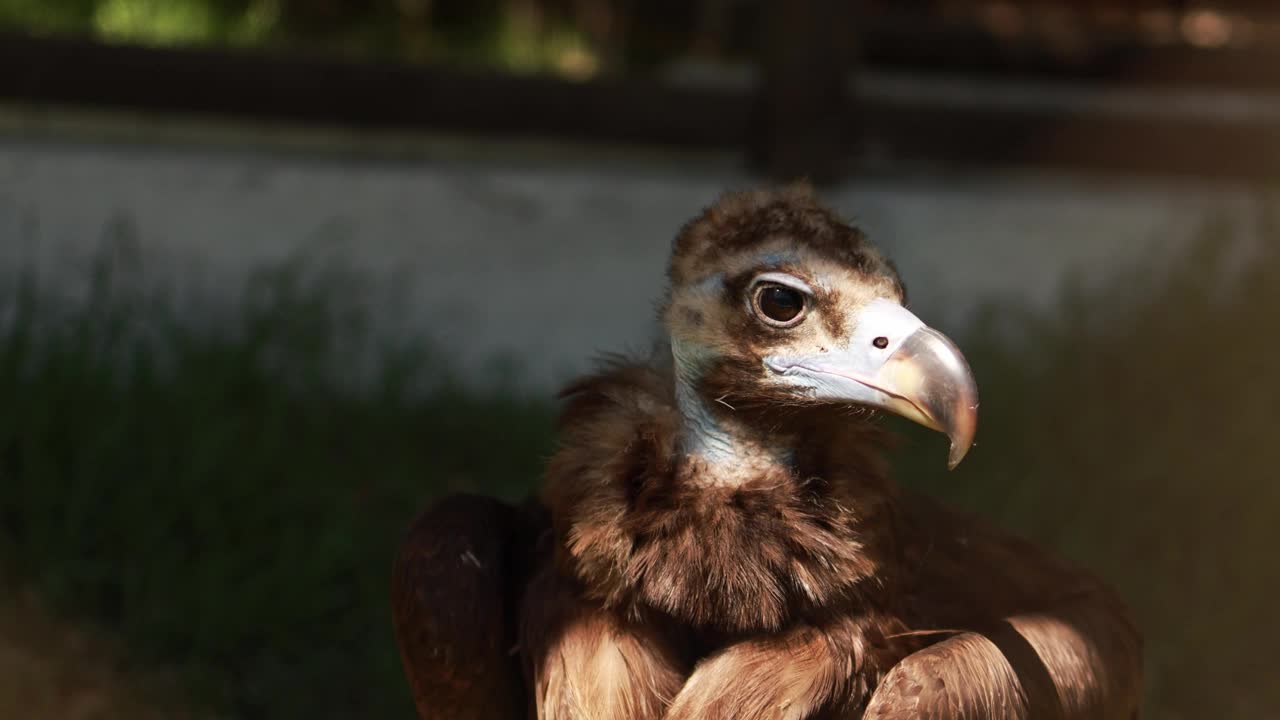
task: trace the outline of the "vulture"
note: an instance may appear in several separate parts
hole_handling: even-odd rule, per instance
[[[538,494],[519,505],[467,494],[447,497],[425,510],[412,524],[394,562],[392,605],[397,642],[419,715],[426,720],[590,720],[1000,718],[1129,720],[1138,716],[1142,681],[1140,633],[1115,591],[1088,572],[981,521],[893,483],[886,464],[881,412],[901,415],[950,437],[949,467],[962,460],[975,437],[979,397],[968,364],[954,343],[910,312],[896,268],[864,236],[800,186],[726,194],[683,227],[674,239],[660,315],[666,338],[650,360],[613,359],[563,390],[556,448]]]

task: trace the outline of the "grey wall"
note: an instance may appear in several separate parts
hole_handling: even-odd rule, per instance
[[[716,158],[665,158],[544,147],[535,152],[493,143],[470,153],[416,151],[396,160],[342,152],[281,151],[254,145],[71,139],[10,129],[0,135],[0,268],[38,267],[44,280],[74,290],[108,226],[124,222],[140,244],[147,274],[213,304],[234,302],[245,277],[257,267],[301,253],[346,263],[371,280],[370,299],[389,328],[429,334],[454,350],[463,367],[478,368],[495,353],[511,355],[528,371],[524,381],[540,388],[580,368],[591,353],[645,345],[669,241],[678,226],[723,190],[757,182]],[[862,224],[899,264],[920,313],[944,327],[957,325],[978,300],[998,293],[1019,303],[1046,304],[1070,271],[1093,277],[1119,262],[1160,262],[1213,210],[1245,213],[1253,201],[1244,189],[1203,187],[1182,183],[991,174],[862,179],[827,193],[829,202]]]

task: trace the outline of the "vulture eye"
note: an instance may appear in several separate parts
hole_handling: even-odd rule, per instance
[[[806,305],[805,294],[796,289],[779,284],[767,283],[758,286],[754,294],[753,303],[756,314],[767,324],[779,327],[788,327],[796,325],[802,320]]]

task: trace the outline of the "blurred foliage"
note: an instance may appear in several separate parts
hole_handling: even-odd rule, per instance
[[[767,27],[764,0],[0,0],[0,29],[33,34],[79,34],[110,41],[162,45],[248,46],[370,61],[421,62],[522,73],[549,73],[580,79],[600,74],[642,74],[671,62],[692,59],[737,63],[754,59],[761,30]],[[948,26],[984,38],[977,46],[1002,46],[1012,59],[1032,47],[1058,55],[1063,62],[1079,62],[1084,56],[1178,44],[1194,47],[1275,46],[1280,29],[1255,1],[1188,4],[1179,0],[1080,2],[1033,0],[1014,2],[973,2],[969,0],[866,0],[852,4],[848,32],[852,36],[877,27],[890,33],[880,41],[899,45],[904,27],[918,30],[920,43],[933,43],[932,31]]]
[[[513,496],[534,483],[551,439],[546,405],[514,399],[500,387],[489,394],[461,394],[422,348],[386,347],[368,388],[346,378],[354,363],[348,349],[370,342],[325,285],[293,266],[264,273],[248,290],[243,315],[231,330],[196,332],[182,325],[165,296],[124,287],[119,254],[105,254],[93,271],[84,303],[69,307],[25,277],[3,289],[0,316],[0,557],[16,576],[31,582],[54,608],[83,614],[116,631],[139,657],[175,668],[190,678],[199,698],[244,717],[411,717],[411,711],[390,628],[388,586],[393,549],[415,511],[434,495],[460,486]]]
[[[440,63],[517,72],[546,72],[585,78],[602,71],[639,68],[708,43],[695,41],[694,22],[698,17],[689,4],[668,1],[640,3],[631,0],[279,0],[0,0],[0,29],[36,34],[80,34],[111,41],[161,45],[257,46],[362,59]],[[711,2],[718,13],[707,21],[709,31],[720,29],[728,4]]]
[[[391,554],[410,516],[433,496],[461,487],[516,497],[533,485],[551,443],[550,406],[505,392],[463,393],[426,349],[407,345],[385,347],[367,385],[350,381],[353,349],[373,342],[330,282],[291,266],[265,273],[249,287],[240,319],[229,330],[196,332],[179,320],[172,301],[119,280],[127,261],[108,253],[91,273],[87,297],[77,305],[41,292],[29,276],[3,287],[0,321],[0,557],[56,607],[113,627],[138,658],[181,671],[204,701],[243,717],[411,717],[391,634],[386,595]],[[1065,295],[1056,313],[1015,315],[1009,304],[996,304],[961,338],[984,393],[979,444],[956,473],[941,472],[942,439],[912,430],[898,460],[903,480],[972,508],[1101,572],[1119,587],[1138,615],[1147,637],[1148,717],[1264,718],[1280,707],[1279,665],[1271,650],[1280,640],[1271,606],[1280,591],[1278,445],[1271,437],[1280,425],[1280,343],[1270,331],[1280,298],[1280,225],[1263,217],[1251,261],[1239,264],[1241,228],[1212,223],[1188,252],[1165,267],[1140,266]]]

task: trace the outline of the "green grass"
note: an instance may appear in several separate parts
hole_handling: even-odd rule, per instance
[[[298,268],[272,270],[250,284],[243,313],[217,331],[193,331],[163,294],[138,292],[106,254],[78,304],[56,299],[27,277],[0,284],[0,558],[59,612],[113,629],[136,662],[179,671],[199,703],[244,717],[412,717],[389,628],[386,588],[394,545],[412,514],[435,495],[464,487],[514,497],[532,487],[551,442],[550,406],[500,391],[482,394],[460,392],[426,346],[384,345],[366,386],[349,381],[358,356],[373,343],[346,289]],[[1149,718],[1258,718],[1280,709],[1280,666],[1271,653],[1280,640],[1271,605],[1280,592],[1279,544],[1280,382],[1276,313],[1280,306],[1280,228],[1264,217],[1261,254],[1237,272],[1227,267],[1235,229],[1220,223],[1206,227],[1200,242],[1163,272],[1135,266],[1066,296],[1054,314],[1012,316],[1011,304],[996,304],[960,340],[979,378],[983,399],[979,444],[956,473],[942,472],[943,441],[913,432],[899,462],[903,479],[998,520],[1102,572],[1133,605],[1147,634]]]
[[[33,582],[50,605],[112,627],[138,657],[183,670],[205,701],[243,716],[331,718],[412,716],[390,629],[387,589],[393,547],[414,512],[436,494],[463,487],[506,495],[518,494],[533,483],[550,442],[547,406],[496,392],[492,396],[462,395],[445,380],[428,378],[431,354],[412,347],[388,347],[372,388],[358,389],[344,379],[350,352],[365,336],[329,301],[335,294],[309,285],[302,272],[276,271],[257,283],[242,317],[223,333],[193,332],[176,321],[166,300],[122,290],[105,264],[93,273],[89,297],[78,307],[62,307],[28,282],[7,287],[0,308],[0,509],[0,549],[14,573]]]

